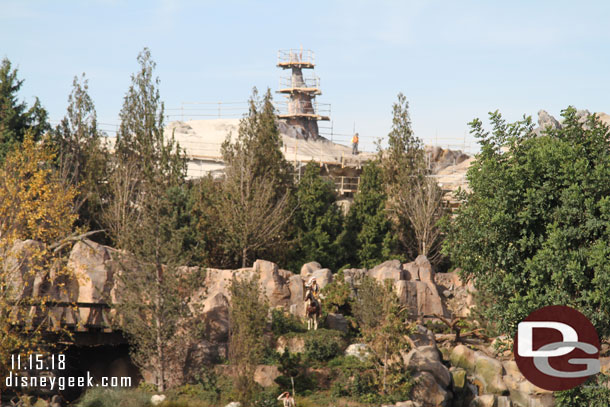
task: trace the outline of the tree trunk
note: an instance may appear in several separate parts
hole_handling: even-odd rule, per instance
[[[247,257],[248,250],[247,248],[243,248],[242,251],[242,268],[244,268],[246,267]]]

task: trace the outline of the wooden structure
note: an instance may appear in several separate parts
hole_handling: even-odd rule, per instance
[[[321,120],[330,121],[330,105],[317,103],[316,96],[321,95],[319,78],[314,75],[308,76],[303,76],[303,69],[313,69],[315,65],[315,56],[311,50],[305,50],[301,49],[279,50],[277,67],[286,70],[291,69],[291,77],[280,77],[280,85],[277,93],[283,94],[288,98],[285,102],[277,104],[280,119],[284,120],[290,125],[302,128],[305,134],[314,139],[319,138],[319,132],[317,122]]]

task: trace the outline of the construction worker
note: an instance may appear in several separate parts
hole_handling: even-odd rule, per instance
[[[358,149],[359,137],[358,133],[355,133],[351,140],[352,144],[352,153],[353,155],[357,155],[358,153]]]

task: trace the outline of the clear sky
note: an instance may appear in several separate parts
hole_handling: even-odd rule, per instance
[[[136,1],[90,0],[68,1],[0,0],[0,57],[9,57],[25,82],[20,96],[30,104],[37,95],[55,122],[64,115],[73,76],[86,72],[101,123],[115,124],[132,74],[137,68],[136,55],[146,46],[150,48],[161,80],[161,93],[168,109],[179,108],[182,102],[246,102],[253,87],[277,89],[280,70],[275,67],[278,49],[301,47],[314,50],[323,94],[318,101],[331,103],[334,132],[348,134],[355,126],[366,146],[372,149],[372,140],[386,135],[391,125],[391,106],[400,91],[408,97],[414,132],[428,143],[475,146],[468,132],[467,122],[497,108],[511,121],[544,109],[555,115],[569,105],[596,111],[610,112],[610,1],[356,1],[182,1],[158,0]]]

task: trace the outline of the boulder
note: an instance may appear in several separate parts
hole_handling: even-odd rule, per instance
[[[415,281],[421,281],[419,275],[419,269],[415,262],[409,262],[411,263],[407,263],[403,264],[403,269],[405,273],[405,278],[406,280]]]
[[[509,397],[507,396],[500,396],[498,397],[497,398],[497,407],[512,407],[512,403]]]
[[[412,350],[403,357],[404,362],[406,367],[413,369],[413,371],[422,372],[428,372],[432,374],[436,380],[443,388],[448,388],[451,383],[451,374],[445,365],[441,364],[439,353],[435,346],[423,346]]]
[[[425,327],[418,324],[415,328],[414,332],[408,335],[413,341],[416,347],[427,346],[432,346],[436,347],[436,342],[434,333]]]
[[[165,401],[166,397],[166,396],[162,394],[160,395],[152,395],[150,400],[152,405],[155,406],[160,404]]]
[[[546,130],[547,128],[556,129],[561,129],[562,126],[557,119],[544,110],[538,110],[538,122],[539,126],[542,130]]]
[[[470,404],[469,407],[497,407],[497,400],[495,395],[485,394],[487,395],[483,395],[475,397]]]
[[[225,295],[219,292],[218,292],[207,297],[203,304],[203,313],[202,318],[204,331],[207,338],[213,342],[227,342],[229,333],[229,301]]]
[[[462,391],[465,388],[467,375],[465,370],[461,368],[456,368],[450,372],[452,376],[452,381],[454,390],[460,392],[458,391]]]
[[[304,352],[305,348],[305,341],[303,337],[293,336],[288,337],[286,336],[281,336],[277,339],[276,346],[276,351],[281,354],[287,351],[291,353],[300,353]]]
[[[397,283],[396,289],[398,297],[401,303],[407,306],[409,314],[412,318],[425,316],[440,315],[446,316],[447,313],[434,283],[428,283],[421,281],[405,281]]]
[[[254,381],[260,385],[264,387],[270,387],[276,385],[275,380],[280,374],[278,367],[274,365],[258,365],[255,371],[254,376]]]
[[[413,377],[414,383],[411,395],[413,400],[421,403],[422,407],[449,407],[452,397],[452,393],[446,390],[436,382],[435,378],[430,372],[425,371],[415,373]]]
[[[259,273],[261,286],[268,300],[271,307],[275,307],[280,306],[288,308],[290,304],[291,293],[288,284],[288,279],[289,277],[284,270],[280,271],[278,267],[275,263],[260,259],[255,261],[253,268],[254,272]]]
[[[372,269],[368,271],[368,275],[372,278],[382,283],[389,278],[395,282],[397,281],[404,280],[404,272],[401,264],[399,260],[390,260],[385,262],[378,265]]]
[[[225,407],[241,407],[241,403],[239,402],[232,402],[228,403]]]
[[[300,273],[301,277],[305,280],[309,278],[313,272],[322,268],[322,267],[319,263],[314,261],[314,262],[305,263],[301,268]]]
[[[475,352],[475,376],[481,380],[483,384],[483,388],[484,392],[499,395],[508,395],[509,391],[506,385],[502,379],[504,370],[500,361],[487,356],[479,352]]]
[[[343,272],[344,277],[344,281],[351,289],[353,295],[355,295],[356,289],[360,284],[362,280],[367,274],[367,269],[344,269]]]
[[[421,281],[434,284],[434,272],[432,266],[427,257],[423,255],[419,255],[415,260],[415,264],[418,266],[419,277]]]
[[[325,269],[320,269],[313,272],[310,278],[312,277],[316,279],[318,286],[322,289],[327,285],[332,282],[333,276],[332,277],[332,272],[327,268],[323,268]]]
[[[450,361],[452,366],[459,367],[464,369],[468,372],[474,372],[475,366],[475,352],[466,346],[461,344],[455,347],[451,352],[450,357]]]
[[[33,240],[17,240],[9,250],[1,256],[4,258],[2,266],[10,287],[10,294],[15,300],[30,297],[35,297],[45,295],[43,288],[43,282],[47,281],[46,273],[38,267],[39,263],[37,254],[44,250],[44,246],[40,242]]]
[[[342,314],[334,313],[329,313],[326,318],[326,326],[330,329],[337,330],[346,333],[349,331],[349,326],[348,322]]]
[[[290,277],[288,284],[289,289],[290,293],[290,307],[289,312],[294,315],[300,317],[305,317],[304,287],[304,283],[300,275],[295,275]]]
[[[349,345],[344,352],[345,356],[353,356],[357,358],[362,361],[366,361],[371,355],[368,346],[365,344],[359,343],[355,343]]]

